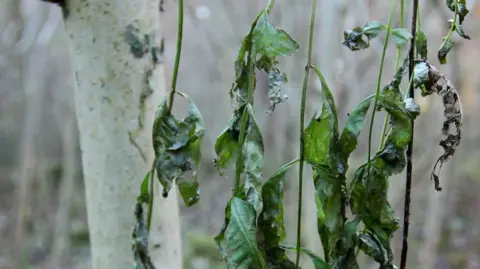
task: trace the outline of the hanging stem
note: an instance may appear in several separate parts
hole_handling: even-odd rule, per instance
[[[250,51],[247,63],[248,69],[248,97],[247,104],[244,105],[244,107],[240,124],[240,131],[238,143],[237,148],[237,158],[235,170],[235,178],[234,187],[232,191],[234,197],[239,191],[241,178],[241,174],[243,170],[243,157],[242,150],[244,142],[246,136],[246,132],[249,118],[247,105],[253,105],[253,93],[255,85],[255,67],[256,53],[255,48],[252,48],[252,51]]]
[[[296,262],[295,268],[299,268],[300,255],[301,249],[301,243],[302,207],[303,175],[303,171],[305,159],[305,155],[304,151],[305,145],[305,121],[306,99],[308,87],[310,68],[312,64],[313,37],[315,21],[317,2],[316,0],[312,0],[310,21],[308,42],[307,61],[305,68],[305,72],[302,89],[301,105],[300,118],[300,151],[299,174],[298,203],[297,227]]]
[[[411,120],[411,124],[412,128],[411,133],[411,139],[408,145],[406,154],[407,156],[406,179],[406,187],[405,196],[404,213],[403,232],[403,236],[401,256],[401,262],[400,269],[405,269],[407,261],[408,245],[409,220],[410,214],[411,190],[413,165],[412,161],[413,149],[414,122],[415,121]],[[418,7],[418,0],[414,0],[413,5],[411,31],[412,37],[410,46],[409,57],[409,77],[411,81],[413,74],[414,69],[415,47],[415,40],[417,27]],[[414,88],[413,84],[410,84],[409,89],[409,97],[414,99]]]
[[[268,14],[270,14],[271,10],[272,10],[275,3],[275,0],[269,0],[268,2],[267,9],[266,9]]]
[[[176,84],[178,76],[179,66],[180,61],[182,44],[183,36],[183,15],[184,11],[183,6],[183,0],[178,0],[178,27],[177,34],[176,53],[174,67],[172,80],[171,85],[171,89],[169,97],[168,113],[172,113],[171,112],[173,106],[174,98],[176,91]]]
[[[450,27],[446,37],[443,38],[443,41],[440,47],[441,48],[444,46],[446,42],[450,39],[452,34],[455,30],[456,24],[457,24],[458,4],[458,0],[455,0],[455,6],[454,19]]]
[[[155,170],[156,163],[156,159],[155,159],[152,164],[149,177],[149,196],[147,212],[147,229],[148,233],[150,231],[152,216],[153,211],[154,193]]]
[[[394,14],[396,6],[396,0],[394,0],[390,12],[389,19],[387,27],[387,31],[382,53],[380,64],[380,68],[378,76],[376,89],[373,109],[370,123],[368,143],[368,165],[370,165],[371,159],[371,148],[373,129],[378,99],[380,94],[381,82],[383,71],[384,62],[389,39],[391,32],[391,27]],[[370,171],[370,169],[367,170]]]
[[[384,119],[383,127],[382,130],[380,138],[379,151],[383,148],[385,142],[387,129],[388,127],[389,120],[390,118],[388,113],[387,113]],[[404,20],[405,0],[401,0],[400,3],[400,14],[399,27],[402,28],[404,27]],[[398,71],[399,67],[401,52],[401,48],[397,47],[396,61],[395,66],[395,71]]]

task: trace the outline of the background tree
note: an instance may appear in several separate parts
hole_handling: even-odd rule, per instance
[[[162,66],[154,66],[150,57],[138,58],[137,51],[131,50],[125,38],[129,25],[138,28],[140,32],[156,37],[150,41],[160,45],[159,35],[161,23],[159,19],[158,1],[148,1],[96,0],[82,1],[76,0],[69,3],[71,13],[67,20],[67,30],[71,40],[78,87],[75,92],[76,114],[79,127],[86,195],[88,219],[93,268],[127,268],[132,265],[131,243],[130,238],[134,222],[132,205],[138,192],[138,184],[150,167],[146,162],[152,160],[151,128],[155,109],[165,91],[165,84]],[[178,209],[175,192],[167,199],[160,198],[155,209],[159,216],[153,224],[154,230],[161,235],[160,242],[151,242],[160,246],[161,250],[154,258],[161,262],[160,268],[181,268],[181,240],[179,230]],[[138,121],[145,113],[145,128],[137,130]],[[143,101],[141,96],[152,89],[150,97]],[[130,137],[130,131],[136,132],[136,137]],[[142,154],[146,155],[147,159],[142,159]]]

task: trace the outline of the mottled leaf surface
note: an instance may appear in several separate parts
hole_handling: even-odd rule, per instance
[[[375,21],[369,21],[362,27],[356,27],[353,29],[344,31],[344,40],[342,44],[347,47],[352,51],[362,50],[368,48],[370,44],[370,40],[377,36],[382,31],[386,30],[387,26],[384,25],[379,22]]]
[[[428,59],[428,40],[426,35],[422,29],[420,28],[419,28],[416,34],[415,45],[416,50],[421,58],[426,59]]]
[[[288,56],[296,52],[299,48],[299,44],[287,33],[283,30],[278,28],[268,21],[268,14],[266,11],[262,11],[256,22],[256,24],[252,32],[252,36],[253,44],[255,48],[257,53],[261,54],[269,58],[273,58],[279,56]]]
[[[249,104],[246,105],[247,112],[250,118],[244,143],[242,148],[243,160],[244,164],[243,167],[243,171],[245,178],[245,189],[247,202],[254,206],[256,212],[259,214],[262,209],[261,189],[263,184],[262,175],[264,164],[264,151],[263,140],[259,126],[254,114],[253,109]]]
[[[200,161],[201,156],[200,147],[201,140],[204,135],[204,126],[202,117],[199,111],[191,99],[183,93],[178,93],[188,99],[188,115],[181,121],[176,119],[172,114],[168,112],[167,96],[162,102],[157,109],[153,127],[152,139],[155,152],[155,157],[157,176],[164,189],[163,195],[165,198],[176,180],[191,180],[196,181],[196,170]],[[199,200],[196,194],[191,197],[185,197],[190,201],[190,205]],[[193,174],[192,178],[187,179],[184,175],[187,171]]]
[[[446,64],[447,62],[447,54],[449,53],[453,46],[453,44],[449,36],[443,38],[443,42],[439,50],[438,51],[438,58],[441,64]]]
[[[358,137],[361,131],[364,127],[366,122],[365,118],[368,111],[373,100],[373,96],[370,96],[362,101],[353,111],[349,113],[346,124],[341,134],[339,142],[340,154],[342,164],[346,169],[349,156],[356,149],[358,142]]]
[[[254,208],[244,201],[238,198],[233,198],[230,205],[230,221],[225,231],[225,251],[227,264],[228,268],[235,269],[240,269],[259,268],[264,269],[268,268],[264,253],[260,249],[258,246],[256,236],[256,214]]]
[[[241,114],[238,113],[241,112],[236,110],[232,118],[229,122],[227,126],[219,136],[216,141],[215,146],[215,150],[217,157],[215,160],[215,166],[220,169],[226,168],[230,165],[236,160],[237,156],[237,149],[238,141],[240,133],[239,127]]]
[[[387,258],[381,262],[382,265],[391,265],[393,261],[393,253],[390,246],[390,242],[394,232],[399,228],[399,221],[388,201],[387,197],[389,184],[388,179],[391,175],[400,173],[406,165],[405,150],[411,139],[411,121],[413,117],[405,107],[405,103],[399,100],[393,99],[380,95],[378,101],[378,108],[386,111],[391,117],[390,125],[391,129],[387,138],[384,146],[375,156],[371,161],[366,163],[358,168],[353,177],[350,188],[351,192],[351,199],[350,203],[353,214],[359,216],[369,232],[376,236],[380,241],[383,248],[386,249],[385,254]],[[373,252],[370,248],[363,248],[364,251],[368,250],[367,255],[377,255],[377,252]]]
[[[392,38],[397,47],[400,47],[408,43],[413,37],[411,33],[408,29],[402,28],[391,29]]]
[[[286,233],[286,228],[284,222],[283,208],[284,186],[285,175],[292,166],[298,162],[298,159],[283,166],[264,183],[262,190],[263,210],[258,219],[258,226],[263,238],[263,249],[265,249],[269,264],[274,264],[279,267],[287,258],[284,249],[280,248],[280,244],[285,239]]]

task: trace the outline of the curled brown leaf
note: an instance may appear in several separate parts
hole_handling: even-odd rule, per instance
[[[439,179],[439,173],[444,163],[453,156],[460,143],[463,117],[461,102],[457,91],[448,78],[447,78],[434,67],[424,60],[418,60],[416,64],[414,79],[415,87],[420,87],[422,90],[422,96],[427,96],[435,92],[441,97],[444,108],[444,120],[441,131],[442,139],[439,144],[444,150],[443,154],[437,159],[430,177],[434,182],[436,191],[441,191]]]

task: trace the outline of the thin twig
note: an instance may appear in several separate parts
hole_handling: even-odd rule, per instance
[[[297,227],[296,262],[295,268],[299,268],[301,241],[302,210],[302,206],[303,176],[303,172],[305,157],[304,149],[305,145],[305,120],[306,98],[307,95],[310,67],[312,64],[313,36],[314,30],[317,2],[316,0],[312,0],[311,13],[309,29],[307,61],[305,68],[305,74],[303,82],[302,91],[300,118],[300,152],[299,175],[298,204]]]
[[[383,48],[382,54],[380,62],[380,69],[378,75],[376,90],[375,95],[374,104],[370,124],[368,140],[368,157],[367,162],[370,167],[371,161],[371,147],[373,131],[373,126],[376,114],[377,104],[380,94],[381,83],[383,71],[383,68],[385,60],[386,52],[388,45],[389,38],[391,33],[392,19],[393,21],[394,14],[396,7],[396,0],[394,0],[390,12],[389,19],[387,27],[387,31],[384,43]],[[367,169],[368,173],[369,173],[370,169]]]
[[[388,113],[386,113],[384,120],[382,131],[380,138],[379,150],[382,150],[383,147],[386,139],[388,126],[389,124],[389,120],[390,118]],[[404,20],[405,0],[401,0],[400,3],[400,14],[399,27],[402,28],[404,27]],[[401,52],[401,47],[397,47],[397,51],[395,65],[395,72],[397,72],[399,68]]]
[[[156,157],[154,161],[153,161],[149,176],[149,192],[148,190],[149,195],[147,213],[147,231],[150,232],[151,223],[153,212],[154,192],[155,173],[156,163],[157,162]]]
[[[183,36],[183,15],[184,11],[183,6],[183,0],[179,0],[178,3],[178,27],[177,34],[176,53],[174,67],[172,80],[171,85],[171,89],[169,98],[168,113],[172,113],[171,112],[173,106],[174,98],[176,90],[176,84],[178,76],[179,65],[180,61],[182,44]]]
[[[233,191],[233,197],[239,192],[241,177],[241,173],[243,172],[244,162],[242,151],[243,145],[245,141],[248,126],[248,122],[249,118],[248,109],[247,105],[253,105],[253,96],[255,85],[255,81],[256,77],[255,72],[255,66],[256,52],[253,46],[250,52],[249,52],[247,64],[248,68],[248,92],[247,101],[248,103],[244,105],[244,107],[240,124],[240,131],[239,138],[237,146],[237,156],[235,175],[235,179]]]
[[[411,123],[412,127],[411,132],[411,139],[408,145],[406,154],[407,156],[406,179],[406,185],[405,198],[404,211],[403,234],[403,238],[401,256],[401,260],[400,269],[406,269],[408,246],[409,221],[410,213],[411,191],[413,165],[412,161],[414,130],[414,121],[412,118]],[[414,0],[413,4],[412,19],[411,31],[412,37],[410,46],[409,57],[409,75],[410,81],[413,76],[414,67],[415,49],[415,41],[417,26],[418,5],[418,0]],[[409,86],[409,97],[414,99],[414,88],[413,83]]]

